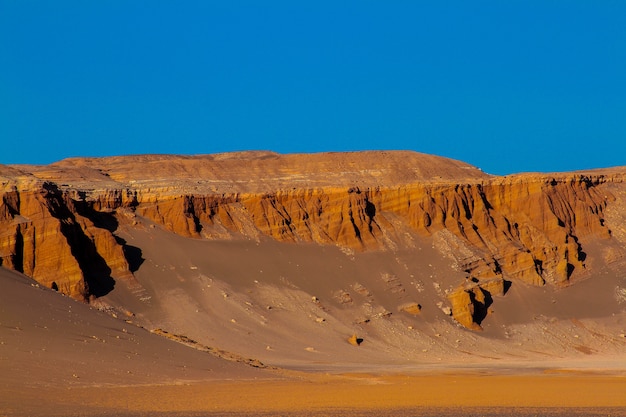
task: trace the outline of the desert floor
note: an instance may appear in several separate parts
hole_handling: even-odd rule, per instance
[[[275,379],[235,381],[210,381],[162,385],[108,386],[80,386],[3,392],[2,416],[86,416],[107,415],[130,416],[164,415],[181,416],[230,415],[364,415],[473,415],[477,416],[506,415],[536,416],[543,415],[626,416],[626,376],[622,374],[609,374],[590,370],[580,371],[542,371],[526,369],[515,375],[512,370],[437,371],[379,375],[369,374],[317,374],[291,373],[277,374]]]

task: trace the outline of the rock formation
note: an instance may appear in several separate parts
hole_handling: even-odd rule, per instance
[[[354,251],[390,251],[409,245],[403,238],[406,229],[436,241],[438,249],[464,271],[467,277],[449,297],[455,319],[468,328],[479,329],[494,296],[504,295],[507,283],[522,282],[531,285],[567,286],[576,275],[584,274],[586,263],[585,243],[612,239],[605,213],[617,190],[623,190],[625,169],[556,174],[523,174],[504,177],[490,176],[467,164],[438,157],[407,152],[374,152],[302,155],[276,155],[268,151],[191,157],[150,155],[106,158],[73,158],[46,166],[0,166],[0,266],[22,272],[47,286],[84,301],[111,292],[117,280],[131,280],[140,263],[136,249],[115,234],[119,223],[134,225],[140,218],[187,238],[218,240],[242,238],[255,239],[269,238],[285,242],[335,245]]]

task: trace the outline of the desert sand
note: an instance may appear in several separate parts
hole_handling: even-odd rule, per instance
[[[130,416],[157,415],[405,415],[551,415],[617,416],[626,415],[626,402],[623,395],[626,383],[623,377],[581,373],[538,374],[532,372],[519,375],[515,369],[509,374],[447,370],[443,372],[391,375],[319,375],[311,374],[283,379],[202,382],[168,385],[75,387],[53,388],[14,392],[5,404],[6,415],[126,415]]]
[[[557,361],[511,361],[507,363],[485,360],[465,364],[427,363],[408,365],[388,365],[384,361],[357,366],[349,363],[331,363],[333,370],[322,371],[319,363],[301,364],[299,372],[275,367],[257,368],[244,364],[238,359],[225,360],[156,335],[125,320],[120,320],[44,288],[17,273],[1,271],[3,278],[0,309],[2,317],[0,408],[6,416],[178,415],[183,416],[208,415],[407,415],[578,415],[626,415],[626,370],[621,357],[592,357]]]

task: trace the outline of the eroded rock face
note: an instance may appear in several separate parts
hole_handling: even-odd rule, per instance
[[[452,306],[452,312],[454,319],[467,328],[474,330],[482,330],[480,325],[489,313],[489,307],[492,305],[494,296],[501,296],[505,295],[507,283],[504,279],[498,278],[482,281],[475,278],[469,279],[450,294],[447,296]]]
[[[87,300],[91,296],[98,296],[106,294],[114,287],[114,278],[124,278],[131,275],[124,251],[124,246],[111,232],[110,226],[104,223],[115,224],[116,220],[113,214],[97,211],[84,201],[71,199],[69,193],[60,191],[56,185],[44,182],[40,187],[33,190],[18,191],[15,187],[3,194],[0,209],[0,261],[2,266],[19,271],[34,278],[43,285],[79,299]]]
[[[532,285],[566,286],[572,276],[585,271],[585,239],[611,239],[604,212],[613,197],[607,186],[623,188],[624,170],[546,175],[489,176],[466,164],[437,157],[404,152],[378,153],[279,156],[271,153],[258,153],[195,157],[149,156],[67,160],[45,167],[4,167],[0,172],[2,199],[0,205],[0,260],[3,267],[21,271],[47,286],[81,299],[105,294],[113,288],[116,279],[132,279],[133,251],[115,233],[119,221],[133,222],[132,217],[149,220],[174,233],[193,239],[269,238],[292,243],[307,242],[336,245],[358,251],[394,250],[407,245],[402,236],[407,229],[427,237],[443,237],[451,256],[468,277],[449,297],[455,319],[468,328],[479,329],[493,295],[504,295],[504,283],[519,281]]]

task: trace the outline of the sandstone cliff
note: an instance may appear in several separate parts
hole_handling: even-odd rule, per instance
[[[152,155],[130,157],[69,159],[47,166],[0,167],[0,265],[29,275],[44,285],[85,301],[112,291],[117,280],[131,280],[138,265],[137,250],[115,234],[120,222],[131,225],[150,222],[182,236],[195,239],[273,239],[292,243],[307,242],[338,246],[355,251],[390,251],[411,246],[404,233],[408,229],[433,240],[440,252],[466,274],[466,281],[448,296],[455,319],[468,328],[479,329],[494,296],[504,294],[512,281],[535,285],[565,286],[586,270],[586,243],[611,239],[611,227],[604,213],[613,200],[613,188],[623,189],[624,169],[560,174],[527,174],[504,177],[492,177],[469,165],[439,157],[405,152],[292,155],[259,152],[189,157]]]

